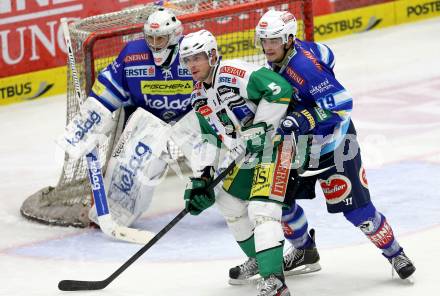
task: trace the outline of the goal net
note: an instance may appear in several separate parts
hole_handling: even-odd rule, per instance
[[[311,0],[265,0],[261,1],[247,0],[238,1],[234,0],[179,0],[166,2],[164,6],[174,11],[184,26],[184,34],[203,29],[211,31],[217,38],[219,49],[223,59],[239,58],[254,63],[261,64],[265,62],[264,56],[254,45],[254,29],[260,18],[266,11],[272,8],[291,11],[296,17],[298,21],[298,38],[309,40],[313,39],[313,19]],[[93,16],[75,21],[69,25],[76,65],[81,87],[82,97],[86,98],[98,73],[115,59],[126,43],[132,40],[143,38],[142,27],[148,16],[161,7],[151,4],[127,10]],[[47,186],[25,199],[20,211],[24,217],[43,223],[64,226],[85,227],[89,225],[88,212],[92,204],[91,191],[87,175],[87,165],[85,159],[73,160],[66,154],[61,175],[55,187]],[[67,124],[78,113],[80,102],[76,99],[73,79],[69,67],[67,67]],[[122,129],[122,119],[108,136],[107,143],[99,147],[101,162],[105,164]],[[173,153],[179,154],[178,148]],[[122,118],[122,114],[117,115]]]

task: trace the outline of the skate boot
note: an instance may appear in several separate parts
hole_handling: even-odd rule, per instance
[[[319,271],[321,267],[319,263],[320,257],[316,247],[315,240],[315,232],[312,228],[309,233],[311,237],[313,242],[311,246],[307,248],[303,249],[296,249],[292,246],[285,255],[283,259],[284,263],[284,274],[285,276],[302,274]]]
[[[259,277],[259,271],[258,264],[256,258],[249,258],[246,262],[242,264],[232,268],[229,271],[229,284],[234,285],[238,285],[249,284],[255,282]]]
[[[273,274],[266,278],[263,278],[258,281],[257,288],[258,293],[257,296],[289,296],[291,295],[289,290],[284,281],[284,278],[278,277]]]
[[[394,271],[398,274],[401,279],[406,279],[412,275],[415,271],[416,269],[412,262],[411,261],[401,249],[395,256],[389,258],[389,257],[385,256],[388,260],[392,266],[392,276],[394,276]]]

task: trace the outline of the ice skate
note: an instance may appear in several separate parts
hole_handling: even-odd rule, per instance
[[[257,285],[257,289],[258,293],[257,296],[289,296],[291,295],[289,290],[284,281],[284,278],[280,278],[273,274],[269,276],[270,277],[260,279]]]
[[[319,263],[320,258],[316,247],[315,240],[315,233],[314,229],[310,229],[310,235],[313,242],[311,246],[307,248],[303,249],[296,249],[292,247],[288,250],[283,259],[284,263],[284,276],[303,274],[319,271],[321,267]]]
[[[255,258],[250,258],[242,264],[232,268],[229,271],[229,284],[234,285],[239,285],[255,283],[260,278],[258,264]]]
[[[394,273],[396,272],[402,280],[406,280],[410,283],[413,283],[411,276],[415,271],[416,269],[412,262],[406,255],[402,249],[398,254],[392,257],[389,257],[385,256],[388,260],[392,266],[392,275],[394,278]]]

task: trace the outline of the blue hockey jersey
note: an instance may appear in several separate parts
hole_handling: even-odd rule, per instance
[[[336,79],[333,71],[334,63],[334,53],[325,45],[318,43],[296,40],[294,44],[294,48],[287,60],[282,64],[280,69],[277,69],[273,63],[268,64],[280,73],[285,78],[289,81],[293,88],[294,92],[294,96],[298,104],[294,110],[298,110],[306,108],[314,117],[316,124],[315,128],[311,132],[315,135],[319,135],[323,136],[323,140],[321,150],[321,155],[334,150],[339,144],[346,133],[350,122],[350,113],[353,105],[351,95]]]
[[[180,65],[178,53],[170,67],[159,67],[155,65],[152,53],[145,41],[142,39],[129,42],[114,61],[101,71],[97,78],[89,95],[97,99],[112,112],[122,106],[134,106],[143,108],[166,122],[177,120],[191,110],[190,98],[193,87],[193,81],[190,71]]]

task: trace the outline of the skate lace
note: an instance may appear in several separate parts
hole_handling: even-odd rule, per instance
[[[290,252],[284,257],[286,266],[290,266],[301,258],[304,254],[304,250],[302,249],[296,249],[292,247],[290,250]]]
[[[268,293],[277,289],[277,283],[278,279],[274,276],[272,275],[268,278],[262,278],[257,284],[258,295],[256,296],[264,296],[269,295]]]
[[[241,272],[239,273],[246,274],[255,274],[255,271],[258,270],[258,266],[257,262],[255,258],[249,258],[247,261],[239,266]]]

